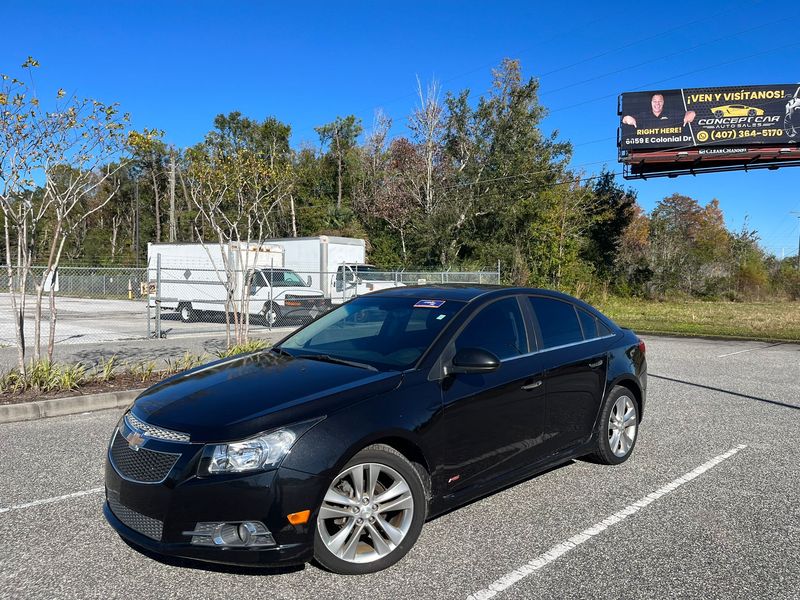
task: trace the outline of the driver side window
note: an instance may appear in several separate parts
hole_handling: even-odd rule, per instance
[[[511,297],[494,302],[483,308],[467,325],[458,336],[455,342],[455,352],[465,348],[481,348],[493,353],[501,360],[528,353],[528,344],[523,317],[516,297]]]

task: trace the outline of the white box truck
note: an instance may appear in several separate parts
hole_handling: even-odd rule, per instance
[[[251,319],[261,317],[270,325],[290,319],[310,319],[327,310],[330,304],[321,291],[311,286],[300,276],[284,266],[284,249],[277,244],[252,242],[239,244],[233,242],[221,246],[217,243],[148,243],[148,281],[158,289],[150,297],[151,306],[159,299],[162,309],[176,310],[184,322],[195,320],[199,312],[225,312],[227,292],[231,291],[236,310],[250,313]],[[228,286],[228,272],[233,279]]]
[[[284,266],[298,272],[310,286],[320,289],[332,304],[340,304],[358,295],[385,288],[404,286],[385,273],[366,263],[365,240],[361,239],[333,236],[270,239],[266,242],[282,247],[284,251]]]

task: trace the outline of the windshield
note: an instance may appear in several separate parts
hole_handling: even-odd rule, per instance
[[[391,281],[394,279],[393,274],[389,272],[381,271],[374,267],[360,267],[354,270],[354,271],[358,278],[364,281]]]
[[[273,287],[307,287],[307,283],[295,272],[286,270],[265,270],[260,271],[262,279],[257,279],[257,283],[258,287],[265,285],[265,282],[271,283]]]
[[[337,274],[337,279],[341,281],[343,270],[345,273],[349,281],[356,276],[362,281],[394,281],[394,273],[380,270],[373,266],[365,266],[360,266],[344,267],[339,267]]]
[[[383,370],[401,370],[411,367],[432,343],[437,335],[465,304],[450,300],[444,301],[433,298],[405,298],[364,296],[356,299],[333,310],[283,342],[279,348],[297,356],[322,354],[367,364]]]

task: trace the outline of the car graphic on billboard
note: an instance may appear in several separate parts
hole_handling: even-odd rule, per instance
[[[787,136],[793,138],[800,134],[800,87],[798,87],[793,97],[786,103],[786,114],[784,120],[784,131]]]
[[[710,110],[716,118],[728,117],[759,116],[763,116],[766,112],[762,109],[738,104],[715,107]]]

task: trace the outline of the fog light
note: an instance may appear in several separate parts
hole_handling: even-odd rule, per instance
[[[237,529],[237,533],[240,540],[244,545],[249,545],[252,539],[257,533],[258,529],[256,525],[250,522],[246,522],[239,525]]]
[[[275,545],[274,538],[262,522],[249,522],[232,523],[218,522],[198,522],[193,531],[186,531],[182,534],[191,536],[191,544],[198,545],[224,547],[248,547],[271,546]]]

